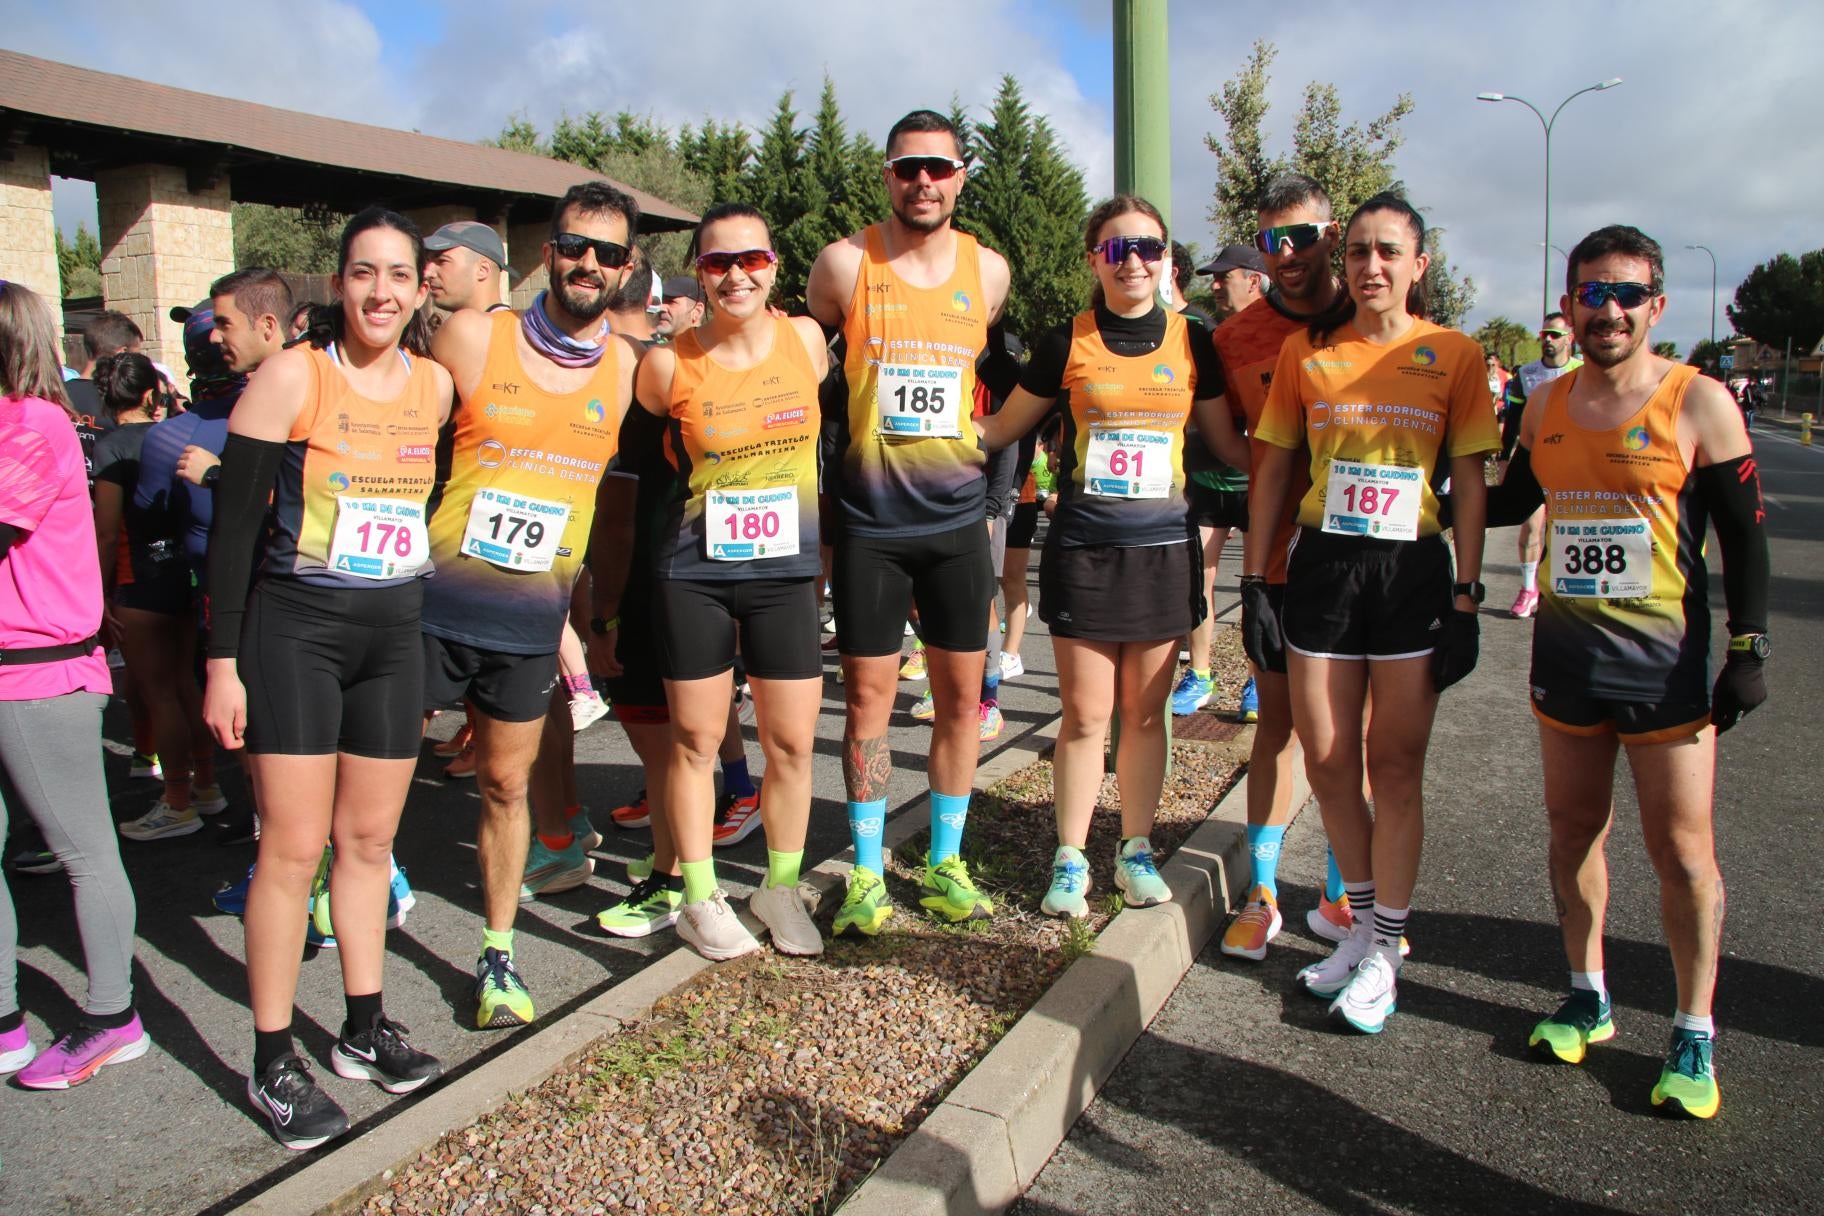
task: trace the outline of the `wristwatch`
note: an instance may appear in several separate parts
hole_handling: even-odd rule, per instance
[[[621,618],[617,615],[609,618],[593,617],[589,623],[591,632],[599,636],[603,636],[619,627]]]
[[[1762,632],[1731,637],[1728,649],[1731,653],[1740,652],[1749,654],[1757,660],[1764,661],[1770,657],[1771,647],[1768,636]]]
[[[1453,597],[1461,596],[1471,598],[1478,606],[1486,600],[1486,587],[1482,582],[1478,581],[1453,584]]]
[[[213,488],[218,484],[221,474],[221,466],[217,464],[210,467],[201,476],[202,487]]]

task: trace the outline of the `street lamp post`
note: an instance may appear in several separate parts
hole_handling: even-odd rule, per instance
[[[1541,123],[1545,138],[1545,174],[1544,183],[1545,217],[1544,226],[1546,247],[1543,254],[1542,289],[1542,315],[1550,310],[1550,232],[1551,134],[1557,117],[1570,102],[1584,93],[1606,90],[1622,83],[1622,78],[1616,77],[1588,86],[1573,93],[1560,102],[1549,119],[1532,103],[1518,96],[1496,92],[1477,93],[1477,100],[1492,102],[1511,101],[1524,105],[1535,114]]]
[[[1709,255],[1712,265],[1712,290],[1710,336],[1712,348],[1711,354],[1713,358],[1718,357],[1719,353],[1716,347],[1716,314],[1717,292],[1717,265],[1714,252],[1702,244],[1688,244],[1684,247],[1688,250],[1700,250]]]

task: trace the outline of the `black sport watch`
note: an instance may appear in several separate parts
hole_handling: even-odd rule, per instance
[[[1478,605],[1482,604],[1486,597],[1486,587],[1482,582],[1478,581],[1453,584],[1453,598],[1459,596],[1471,598]]]
[[[1771,646],[1768,636],[1764,633],[1754,633],[1731,637],[1728,649],[1731,654],[1739,652],[1748,654],[1758,661],[1766,661],[1771,655]]]

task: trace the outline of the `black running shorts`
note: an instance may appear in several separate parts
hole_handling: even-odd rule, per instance
[[[652,582],[647,567],[636,557],[621,599],[620,622],[616,636],[616,656],[622,667],[621,675],[606,679],[603,689],[617,717],[625,724],[662,724],[670,722],[659,658],[659,641],[653,624],[652,603]]]
[[[917,605],[922,639],[928,647],[963,653],[986,650],[989,606],[996,582],[990,558],[989,534],[985,521],[976,521],[946,532],[909,536],[863,536],[848,532],[836,546],[832,585],[840,654],[857,657],[896,655],[902,647],[910,607]]]
[[[1409,542],[1329,534],[1313,528],[1299,528],[1292,548],[1281,620],[1288,648],[1310,658],[1403,660],[1430,655],[1451,605],[1452,561],[1444,543],[1438,535]]]
[[[1219,490],[1202,484],[1193,479],[1187,479],[1185,486],[1188,519],[1192,526],[1246,530],[1248,526],[1248,496],[1246,491],[1231,491]]]
[[[426,633],[422,641],[424,660],[423,709],[446,708],[466,698],[479,712],[498,722],[521,723],[541,719],[549,712],[551,694],[558,681],[557,652],[529,655],[486,650]]]
[[[1044,549],[1039,578],[1039,615],[1055,636],[1101,642],[1146,642],[1178,637],[1190,632],[1207,611],[1202,599],[1200,547],[1187,540],[1164,545],[1125,547],[1101,545],[1063,547],[1056,543],[1052,532]]]
[[[660,668],[666,678],[674,680],[703,679],[729,671],[735,666],[738,645],[741,659],[749,675],[760,679],[795,680],[821,679],[823,668],[814,577],[787,579],[759,579],[732,581],[658,579],[653,599],[653,615],[656,620]]]
[[[1651,703],[1604,698],[1585,689],[1550,689],[1534,684],[1531,689],[1533,711],[1543,726],[1566,734],[1589,737],[1612,733],[1627,744],[1647,744],[1676,741],[1694,736],[1710,723],[1709,695],[1701,689],[1694,694]]]
[[[247,694],[246,750],[251,754],[324,755],[340,752],[378,759],[411,759],[419,753],[422,729],[423,654],[418,623],[423,590],[421,581],[371,588],[327,587],[273,576],[259,581],[248,600],[237,667]]]

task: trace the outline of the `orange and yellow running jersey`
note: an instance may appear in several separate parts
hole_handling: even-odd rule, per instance
[[[1211,334],[1224,368],[1225,396],[1235,418],[1246,427],[1255,464],[1264,444],[1253,435],[1263,411],[1281,348],[1289,335],[1305,329],[1307,322],[1281,310],[1269,293],[1220,323]],[[1266,576],[1269,583],[1284,583],[1297,506],[1310,486],[1308,466],[1295,468],[1287,502],[1272,543]]]
[[[402,355],[409,370],[406,390],[391,401],[374,401],[356,392],[343,374],[337,356],[330,351],[307,347],[313,383],[289,436],[273,496],[270,534],[262,571],[329,586],[379,586],[403,583],[431,572],[425,527],[426,503],[435,481],[433,454],[442,403],[431,362]]]
[[[556,395],[539,387],[526,373],[518,352],[520,317],[505,310],[493,314],[488,353],[475,391],[460,403],[454,415],[450,472],[432,516],[429,534],[438,572],[426,587],[422,617],[424,631],[456,642],[502,653],[545,654],[556,649],[593,523],[598,486],[617,448],[620,418],[617,399],[623,343],[611,338],[591,378],[580,389]]]
[[[1547,515],[1539,613],[1534,634],[1532,683],[1547,688],[1571,688],[1618,700],[1653,702],[1705,695],[1708,685],[1709,612],[1703,546],[1708,517],[1676,438],[1679,414],[1698,369],[1676,364],[1638,412],[1610,430],[1591,430],[1570,418],[1570,391],[1581,371],[1573,371],[1550,384],[1531,455],[1533,472],[1544,491]]]
[[[1109,348],[1099,329],[1095,309],[1078,314],[1071,323],[1070,342],[1060,384],[1063,402],[1063,438],[1058,476],[1059,498],[1051,529],[1064,546],[1109,545],[1131,548],[1186,540],[1188,534],[1183,469],[1184,431],[1199,389],[1187,320],[1182,314],[1163,310],[1164,336],[1156,350],[1141,356],[1121,356]]]
[[[1388,346],[1370,343],[1347,323],[1321,348],[1313,344],[1307,330],[1296,331],[1284,342],[1255,434],[1262,441],[1287,449],[1309,446],[1312,485],[1301,500],[1296,519],[1301,526],[1384,539],[1417,539],[1438,533],[1436,490],[1449,473],[1448,458],[1497,450],[1500,436],[1488,402],[1484,356],[1479,345],[1466,335],[1417,318],[1405,336]]]
[[[756,366],[736,372],[722,367],[702,347],[696,330],[681,335],[674,344],[677,362],[672,384],[665,454],[678,475],[660,545],[657,570],[661,578],[722,581],[813,576],[818,574],[819,380],[803,341],[789,320],[777,318],[771,352]]]
[[[840,497],[848,528],[863,535],[923,535],[984,522],[986,506],[985,454],[972,420],[977,359],[987,347],[988,309],[979,268],[979,248],[974,238],[958,231],[955,266],[949,280],[934,288],[916,288],[899,277],[889,265],[880,225],[864,231],[865,252],[842,332],[846,343],[845,372],[850,394],[841,441]]]

